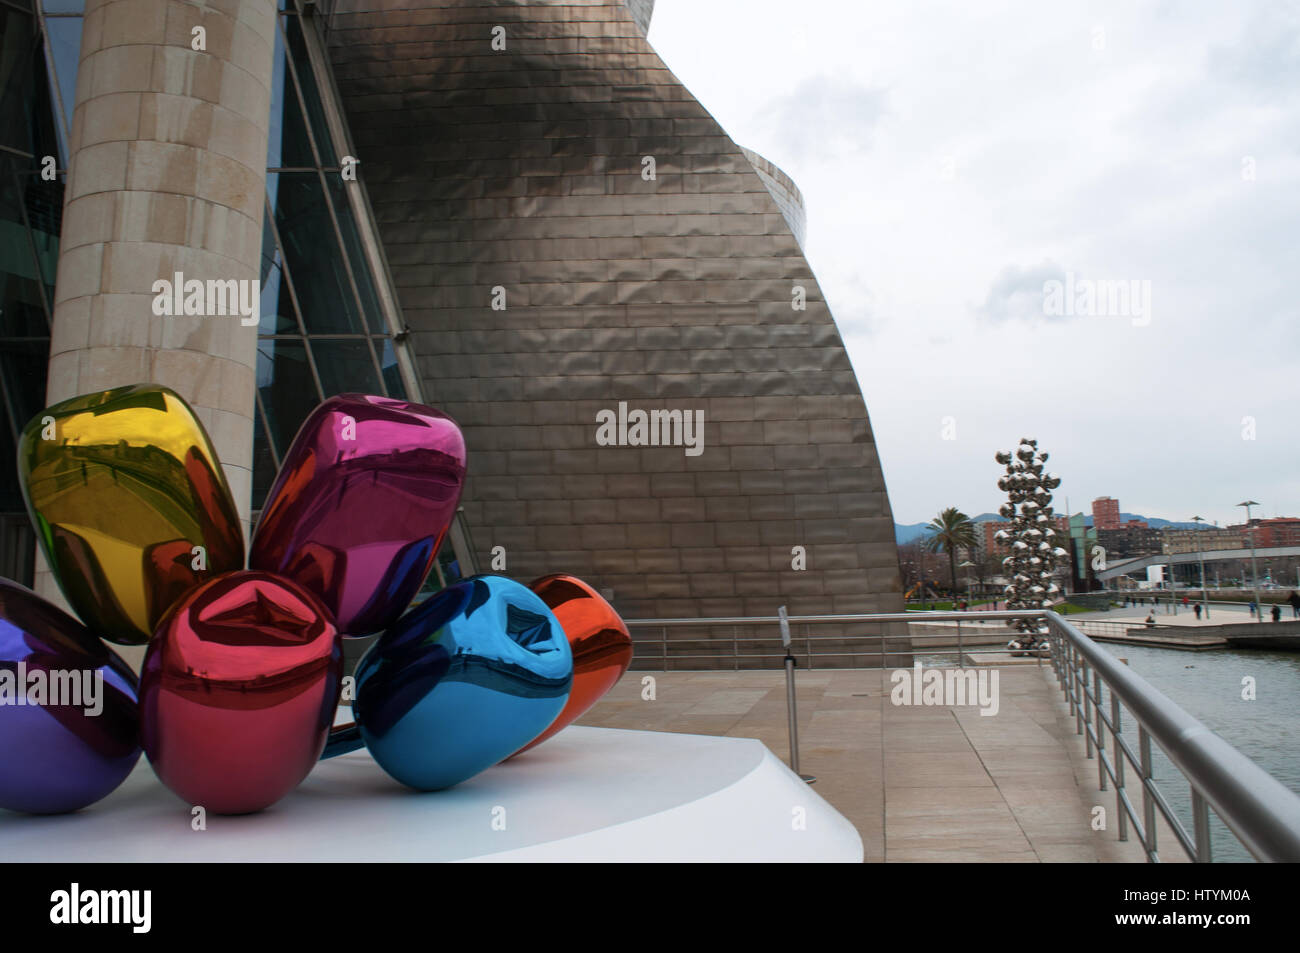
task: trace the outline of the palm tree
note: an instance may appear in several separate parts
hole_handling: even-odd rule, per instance
[[[976,546],[976,532],[975,525],[968,516],[955,507],[949,507],[942,511],[927,527],[930,534],[922,543],[929,552],[946,552],[949,558],[953,592],[955,603],[956,583],[956,551],[962,548],[969,550]]]

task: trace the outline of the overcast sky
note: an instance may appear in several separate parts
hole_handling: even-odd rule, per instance
[[[973,515],[998,507],[996,449],[1035,435],[1060,477],[1058,509],[1086,510],[1096,496],[1116,496],[1123,510],[1175,520],[1239,521],[1238,500],[1259,499],[1263,516],[1300,515],[1300,5],[1295,2],[931,3],[886,0],[658,0],[649,38],[669,66],[733,137],[788,171],[804,193],[809,221],[806,254],[837,319],[866,398],[897,522],[918,522],[953,504]],[[1150,317],[1044,314],[1044,281],[1150,281]]]

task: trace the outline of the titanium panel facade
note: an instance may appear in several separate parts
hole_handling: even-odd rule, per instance
[[[551,571],[571,572],[606,590],[627,618],[772,614],[783,603],[792,613],[894,611],[902,609],[892,516],[862,394],[833,319],[784,214],[751,162],[658,58],[630,9],[620,2],[494,3],[448,0],[337,0],[330,20],[329,53],[422,378],[424,398],[461,422],[472,455],[464,506],[484,568],[504,546],[506,573],[523,580]],[[689,457],[681,446],[598,446],[597,413],[627,407],[704,412],[703,452]],[[793,569],[794,547],[806,548],[806,570]],[[806,308],[795,309],[796,286],[804,288]]]

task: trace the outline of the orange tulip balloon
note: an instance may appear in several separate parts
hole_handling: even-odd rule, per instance
[[[562,625],[572,650],[574,665],[573,685],[568,701],[557,717],[545,731],[516,754],[529,750],[556,734],[577,719],[602,698],[627,670],[633,657],[633,644],[626,625],[607,601],[588,584],[575,577],[563,574],[552,574],[533,581],[529,586],[548,606]]]

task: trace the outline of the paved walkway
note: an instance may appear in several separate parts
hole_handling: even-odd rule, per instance
[[[1237,605],[1211,604],[1209,617],[1196,618],[1192,605],[1185,606],[1178,604],[1176,613],[1169,613],[1167,599],[1157,606],[1147,605],[1113,608],[1107,611],[1098,611],[1072,614],[1066,617],[1069,621],[1130,622],[1136,627],[1141,626],[1149,613],[1158,625],[1198,626],[1236,624],[1256,621],[1245,604]],[[1280,621],[1291,621],[1294,617],[1290,605],[1283,605]],[[1265,621],[1271,621],[1271,605],[1265,605]]]
[[[977,707],[892,706],[890,673],[873,670],[798,671],[801,769],[818,777],[816,790],[859,828],[868,861],[1049,862],[1141,861],[1140,847],[1115,840],[1114,794],[1097,792],[1096,761],[1087,761],[1049,665],[1000,668],[998,714],[984,717]],[[789,756],[784,673],[751,670],[747,672],[630,672],[578,723],[599,726],[758,738],[783,759]],[[1092,830],[1092,806],[1106,807],[1109,831]],[[654,677],[655,699],[643,699],[643,677]]]

